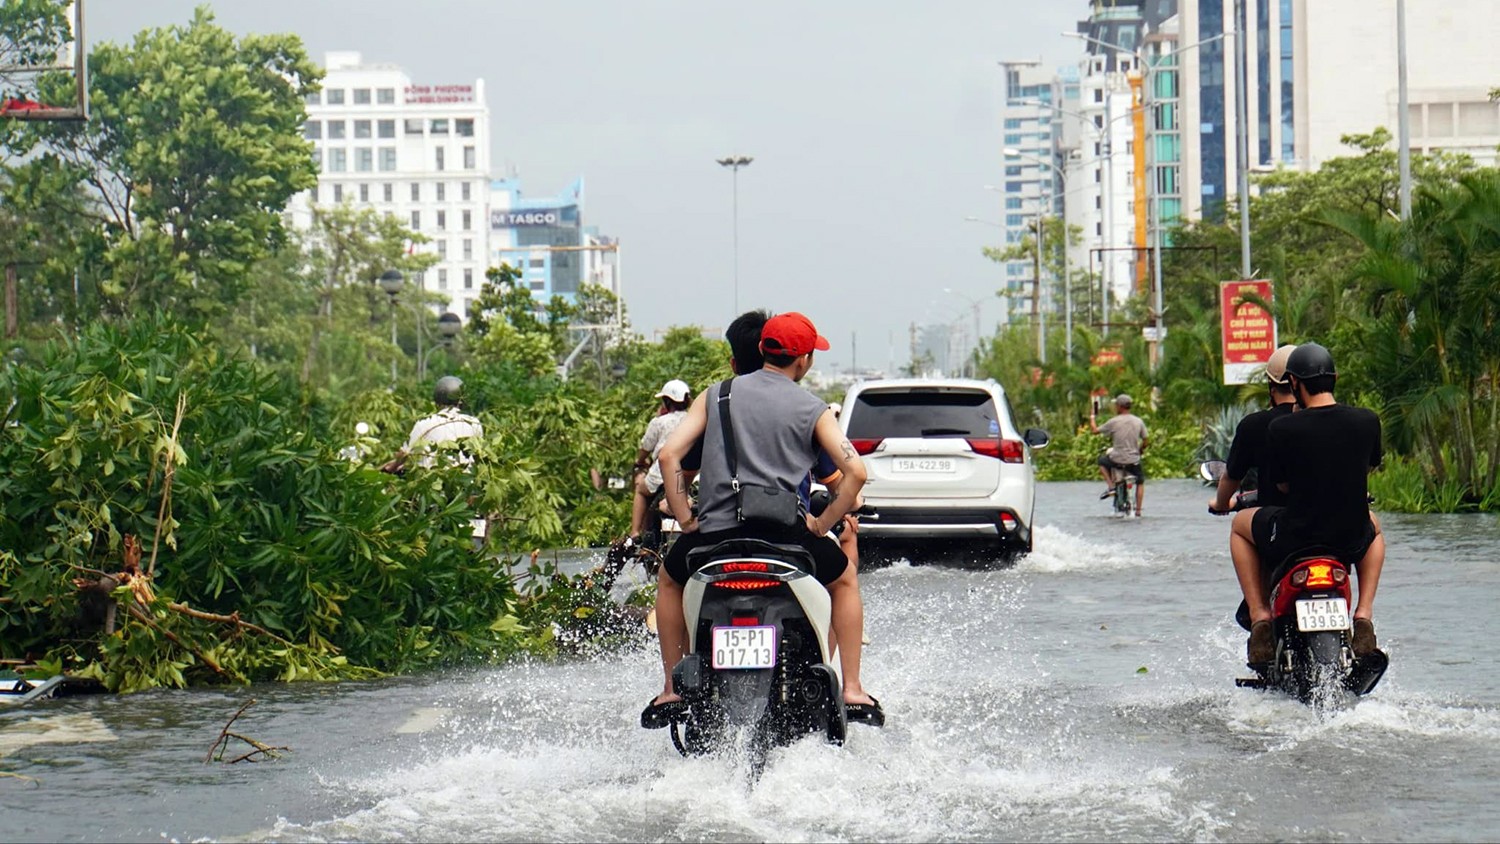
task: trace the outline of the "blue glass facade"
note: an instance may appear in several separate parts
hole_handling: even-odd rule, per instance
[[[495,264],[507,263],[521,271],[521,282],[539,301],[546,302],[555,294],[570,299],[577,293],[583,278],[584,254],[575,248],[583,245],[584,229],[582,225],[583,181],[582,177],[555,197],[537,199],[523,198],[519,182],[511,178],[491,181],[491,206],[490,219],[493,260]]]
[[[1295,75],[1293,59],[1293,0],[1280,0],[1280,49],[1281,81],[1280,85],[1282,134],[1281,145],[1281,161],[1292,164],[1295,160]]]
[[[1202,44],[1200,51],[1199,78],[1200,144],[1200,172],[1203,216],[1207,219],[1222,219],[1224,199],[1226,195],[1226,106],[1225,102],[1226,38]],[[1199,40],[1212,38],[1224,32],[1223,6],[1216,0],[1200,4]]]
[[[1257,163],[1263,164],[1272,162],[1271,141],[1272,104],[1271,73],[1271,44],[1270,12],[1271,4],[1268,0],[1263,0],[1257,4],[1257,91],[1258,137],[1259,141]]]

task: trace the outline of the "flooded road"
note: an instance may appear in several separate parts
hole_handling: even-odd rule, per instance
[[[1144,520],[1117,521],[1090,482],[1041,485],[1035,553],[1010,570],[983,572],[902,563],[863,575],[871,646],[866,650],[865,685],[883,700],[890,724],[883,732],[855,725],[843,749],[810,740],[774,753],[760,781],[751,786],[743,759],[678,757],[665,733],[639,730],[636,715],[661,681],[653,648],[555,664],[532,663],[378,682],[146,694],[60,701],[0,714],[0,769],[34,779],[0,778],[0,826],[6,840],[708,840],[712,841],[931,840],[1491,840],[1500,826],[1500,668],[1492,644],[1500,595],[1500,521],[1492,516],[1383,516],[1390,549],[1375,621],[1392,666],[1376,692],[1352,706],[1321,713],[1272,694],[1233,687],[1243,661],[1244,635],[1229,616],[1239,597],[1227,559],[1228,522],[1205,514],[1206,488],[1183,480],[1148,485]],[[220,726],[251,695],[260,700],[236,726],[249,736],[294,750],[282,761],[228,766],[201,763]]]

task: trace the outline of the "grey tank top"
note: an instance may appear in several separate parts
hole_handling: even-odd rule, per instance
[[[730,393],[731,417],[736,445],[739,482],[776,487],[795,493],[815,460],[814,428],[818,419],[828,408],[826,403],[779,372],[764,369],[733,379]],[[738,527],[735,497],[728,468],[720,418],[720,384],[715,384],[706,392],[707,417],[699,479],[699,518],[702,532],[712,532]]]

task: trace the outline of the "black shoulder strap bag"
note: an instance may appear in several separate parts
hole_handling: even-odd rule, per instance
[[[737,454],[730,411],[731,377],[720,384],[718,406],[726,459],[730,477],[731,488],[735,494],[737,518],[742,523],[793,527],[804,523],[801,499],[797,493],[779,487],[740,483],[737,473]]]

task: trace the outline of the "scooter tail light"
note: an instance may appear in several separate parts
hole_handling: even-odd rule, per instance
[[[1342,568],[1336,568],[1333,572],[1333,579],[1335,583],[1342,584],[1347,580],[1347,573]]]
[[[768,564],[764,562],[746,561],[739,561],[737,562],[727,562],[721,563],[719,567],[723,573],[752,572],[764,573],[769,571]]]
[[[768,588],[778,585],[779,581],[772,579],[748,578],[735,578],[717,581],[713,585],[728,589],[740,591]]]
[[[1306,584],[1309,588],[1324,587],[1329,587],[1334,584],[1333,571],[1335,566],[1325,563],[1310,564],[1306,569]]]

